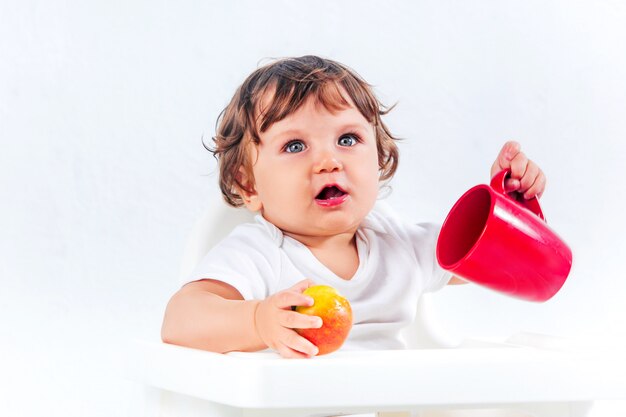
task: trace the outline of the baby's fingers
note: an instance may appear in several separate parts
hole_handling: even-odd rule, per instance
[[[281,355],[285,357],[295,358],[310,357],[317,355],[319,350],[315,345],[305,338],[293,331],[286,335],[284,340],[280,344],[283,346],[278,346],[278,350]]]
[[[506,179],[504,184],[505,192],[510,193],[515,192],[519,190],[521,185],[519,180],[517,179],[507,178],[509,179]]]
[[[520,151],[521,147],[519,143],[514,141],[509,141],[505,143],[496,159],[491,168],[491,177],[495,176],[499,172],[504,169],[511,169],[511,162],[517,155]]]
[[[308,357],[310,357],[300,352],[294,350],[290,348],[283,344],[279,344],[275,349],[283,358],[290,359],[303,359]]]
[[[285,290],[278,293],[273,296],[274,301],[274,305],[278,308],[283,309],[291,309],[292,306],[313,306],[314,301],[311,297],[303,294],[299,292],[289,289],[290,290]]]
[[[279,323],[284,327],[292,329],[297,329],[320,328],[323,324],[321,317],[302,314],[294,311],[284,310],[279,316]]]
[[[540,171],[539,167],[533,161],[528,161],[524,174],[520,179],[520,184],[519,193],[526,193],[531,187],[537,179],[539,175]]]
[[[309,279],[306,279],[299,282],[293,286],[276,294],[275,296],[275,303],[276,307],[283,309],[291,308],[293,306],[312,306],[314,302],[312,298],[303,294],[303,291],[315,284]]]
[[[532,185],[524,194],[524,198],[529,199],[535,197],[540,198],[543,193],[545,189],[546,183],[546,177],[541,170],[535,181]]]
[[[525,176],[529,163],[529,161],[527,157],[524,153],[520,151],[514,157],[510,162],[511,178],[521,180]]]
[[[313,281],[309,279],[305,279],[297,283],[288,289],[289,290],[295,291],[300,293],[312,286],[315,285]]]

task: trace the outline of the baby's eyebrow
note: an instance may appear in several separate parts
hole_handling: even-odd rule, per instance
[[[297,137],[302,136],[304,135],[303,131],[302,131],[298,129],[286,129],[288,130],[280,131],[272,136],[275,137]]]
[[[371,125],[360,123],[350,123],[343,125],[339,125],[336,130],[340,133],[345,133],[345,131],[356,130],[368,130],[371,126]],[[302,136],[306,134],[306,132],[296,128],[296,129],[293,128],[278,132],[271,136],[279,138],[286,137],[292,137],[297,138]]]
[[[274,144],[281,145],[287,139],[291,139],[300,138],[304,136],[301,130],[295,129],[287,129],[289,130],[279,131],[275,133],[268,134],[267,132],[259,135],[259,143],[262,145],[270,145]]]
[[[352,123],[350,124],[342,125],[340,129],[343,130],[366,130],[372,126],[368,124],[356,123]]]

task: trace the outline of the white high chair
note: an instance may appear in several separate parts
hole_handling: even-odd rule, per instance
[[[474,340],[458,343],[445,335],[428,319],[429,298],[425,296],[420,301],[417,320],[404,334],[411,349],[403,351],[383,351],[335,352],[329,355],[305,360],[287,360],[272,352],[220,354],[166,344],[158,340],[132,342],[127,367],[128,377],[144,386],[142,416],[147,417],[317,417],[376,412],[380,416],[447,416],[523,416],[572,417],[585,415],[594,399],[626,398],[626,364],[592,351],[571,348],[561,339],[529,334],[517,335],[501,343]],[[181,268],[181,277],[187,276],[207,250],[241,222],[251,221],[253,216],[244,209],[232,209],[220,201],[215,203],[196,224],[189,238]],[[385,204],[379,203],[382,210],[390,210]]]

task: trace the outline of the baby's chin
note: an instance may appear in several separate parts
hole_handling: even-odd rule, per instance
[[[355,218],[351,219],[334,219],[326,220],[317,224],[274,224],[286,235],[300,241],[318,238],[327,238],[342,235],[347,235],[351,236],[355,234],[363,218]]]
[[[342,209],[330,210],[314,207],[301,210],[285,210],[283,206],[278,210],[272,210],[265,206],[262,215],[266,220],[274,225],[285,234],[294,237],[298,236],[309,237],[331,237],[335,235],[350,233],[354,234],[363,220],[369,212],[368,207],[362,204],[360,205],[347,206]]]

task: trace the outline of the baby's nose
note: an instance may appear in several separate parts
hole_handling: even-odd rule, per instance
[[[315,172],[330,172],[344,169],[343,168],[343,165],[338,157],[335,153],[331,152],[325,152],[320,154],[315,166]]]

